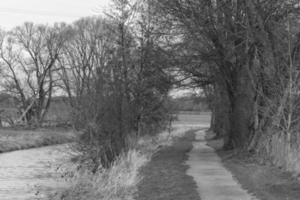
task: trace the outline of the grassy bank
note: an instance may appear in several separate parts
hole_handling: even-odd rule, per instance
[[[57,194],[49,196],[49,199],[62,200],[80,200],[84,199],[89,200],[133,200],[138,188],[137,187],[138,184],[143,178],[139,172],[142,166],[143,166],[150,161],[153,155],[165,146],[169,146],[172,145],[175,138],[183,137],[188,128],[178,128],[170,134],[166,132],[154,137],[142,137],[137,143],[129,152],[120,156],[110,169],[105,170],[100,168],[95,175],[86,169],[82,169],[73,173],[75,174],[69,181],[70,187],[66,190]]]
[[[192,177],[187,175],[186,171],[189,167],[184,163],[188,158],[187,152],[189,152],[192,148],[192,142],[194,139],[194,131],[188,131],[185,136],[177,140],[170,146],[162,149],[155,154],[150,162],[140,170],[143,177],[142,181],[138,185],[138,191],[136,194],[136,199],[139,200],[200,200],[200,198],[197,191],[197,187]]]
[[[75,135],[72,130],[64,129],[52,128],[54,129],[45,129],[29,130],[7,129],[0,129],[0,153],[18,150],[33,148],[45,146],[49,145],[60,144],[75,141]]]
[[[252,154],[221,150],[223,142],[220,138],[219,140],[209,140],[208,143],[210,146],[216,149],[218,154],[221,158],[225,167],[228,169],[245,189],[252,193],[261,200],[300,200],[300,181],[290,173],[276,167],[269,162],[267,163],[258,157]]]

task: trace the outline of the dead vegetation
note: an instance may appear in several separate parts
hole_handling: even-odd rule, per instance
[[[173,145],[175,141],[179,141],[178,139],[184,136],[190,128],[186,127],[182,128],[173,129],[171,137],[168,132],[163,132],[156,136],[145,136],[139,139],[139,141],[131,146],[129,151],[120,155],[113,163],[110,168],[106,169],[100,166],[95,172],[90,168],[84,167],[74,171],[69,179],[70,187],[64,191],[54,195],[50,195],[49,199],[62,200],[79,200],[83,199],[96,200],[134,200],[137,192],[137,184],[144,178],[140,172],[141,167],[151,160],[152,156],[165,147]],[[180,158],[178,162],[182,162]],[[185,153],[186,150],[180,153]]]

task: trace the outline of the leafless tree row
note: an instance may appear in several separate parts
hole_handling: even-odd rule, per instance
[[[211,106],[213,110],[213,128],[218,135],[226,138],[226,146],[230,148],[235,147],[244,149],[255,150],[258,143],[272,131],[266,131],[276,126],[289,137],[292,132],[298,133],[290,130],[299,127],[298,102],[299,32],[299,1],[259,0],[255,1],[239,0],[230,1],[224,0],[213,0],[209,1],[187,0],[181,1],[165,0],[157,2],[163,13],[167,13],[164,19],[173,22],[172,28],[178,32],[178,42],[172,46],[182,51],[177,52],[177,67],[192,78],[192,83],[204,88],[212,99]]]
[[[128,148],[127,138],[153,133],[165,125],[168,115],[165,104],[168,92],[171,86],[171,77],[167,72],[169,57],[160,41],[163,35],[158,31],[160,27],[156,22],[154,14],[156,8],[151,0],[135,2],[120,0],[116,0],[111,11],[105,18],[97,17],[83,18],[71,24],[57,24],[53,26],[39,25],[27,23],[8,32],[2,31],[0,37],[1,83],[5,92],[17,98],[19,105],[19,117],[12,123],[24,123],[28,125],[41,126],[49,109],[53,95],[67,96],[73,118],[73,124],[75,128],[85,130],[82,137],[83,147],[97,166],[101,164],[107,168],[119,154]]]
[[[56,63],[61,52],[62,48],[66,41],[66,37],[63,32],[64,28],[63,25],[56,25],[53,27],[49,27],[41,25],[35,25],[31,23],[25,23],[24,25],[16,28],[9,32],[2,31],[0,37],[0,51],[3,85],[6,92],[11,94],[18,98],[20,110],[23,113],[17,121],[25,120],[27,124],[33,122],[39,124],[43,121],[48,110],[55,85],[57,81],[54,73],[56,70]]]

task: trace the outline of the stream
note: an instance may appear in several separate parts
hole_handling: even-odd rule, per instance
[[[6,153],[0,153],[0,200],[25,200],[46,199],[46,195],[52,192],[65,188],[67,186],[66,182],[62,179],[64,169],[70,167],[73,154],[71,148],[71,144],[65,144],[61,145],[57,145],[26,150],[22,150]]]

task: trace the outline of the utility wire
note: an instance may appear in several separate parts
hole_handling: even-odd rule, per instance
[[[0,7],[0,13],[18,14],[29,15],[49,16],[54,17],[52,16],[63,17],[68,17],[72,18],[77,17],[83,17],[74,13],[61,13],[53,11],[31,10],[26,9],[10,8],[4,8]]]

